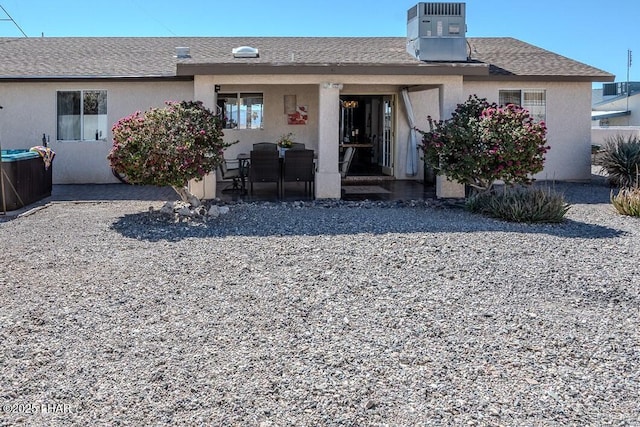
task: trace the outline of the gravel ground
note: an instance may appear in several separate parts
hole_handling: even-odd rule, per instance
[[[461,426],[640,426],[640,220],[618,215],[607,202],[608,188],[575,184],[562,187],[576,204],[561,225],[518,225],[476,216],[459,209],[428,203],[232,204],[231,213],[207,222],[171,223],[147,212],[150,202],[57,203],[28,216],[0,223],[0,285],[4,295],[0,302],[0,425],[187,426]]]

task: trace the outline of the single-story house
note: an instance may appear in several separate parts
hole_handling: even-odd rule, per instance
[[[462,24],[445,20],[445,29],[455,41],[450,47],[442,33],[442,20],[438,25],[438,10],[427,9],[428,3],[421,3],[408,11],[408,37],[200,37],[0,38],[0,122],[0,139],[3,148],[27,148],[46,140],[57,155],[54,164],[54,183],[116,183],[106,159],[112,144],[111,126],[121,117],[173,100],[197,100],[225,115],[225,139],[239,142],[228,149],[228,159],[249,151],[255,142],[274,141],[287,132],[317,152],[316,198],[340,198],[341,178],[338,168],[340,145],[365,146],[360,159],[369,163],[373,172],[399,179],[422,179],[422,166],[412,136],[412,126],[427,129],[427,116],[446,119],[471,93],[499,103],[520,103],[547,124],[549,150],[544,171],[537,175],[539,179],[588,180],[590,176],[591,83],[614,81],[614,75],[510,37],[465,38]],[[412,30],[411,20],[424,13],[434,13],[433,31]],[[215,178],[208,177],[199,190],[203,195],[215,194]]]

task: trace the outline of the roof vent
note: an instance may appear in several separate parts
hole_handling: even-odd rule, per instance
[[[451,3],[436,2],[432,3],[419,3],[407,11],[407,52],[423,61],[467,61],[467,47],[465,35],[466,31],[466,21],[465,3]]]
[[[176,47],[176,58],[189,58],[191,57],[190,52],[190,48],[188,47]]]
[[[232,53],[235,59],[236,58],[255,58],[259,57],[259,50],[256,48],[248,46],[241,46],[232,49]]]

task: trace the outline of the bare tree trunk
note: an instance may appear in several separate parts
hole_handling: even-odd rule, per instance
[[[183,187],[176,186],[172,186],[172,187],[180,197],[182,201],[189,204],[193,207],[197,207],[201,205],[200,200],[190,192],[187,186],[181,186]]]

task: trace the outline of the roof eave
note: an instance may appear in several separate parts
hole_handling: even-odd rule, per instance
[[[370,64],[364,63],[342,64],[308,64],[250,63],[178,63],[176,76],[215,75],[252,75],[259,74],[292,75],[328,74],[339,75],[448,75],[481,76],[488,75],[489,69],[487,64],[451,63],[425,63],[403,64]]]
[[[75,76],[71,75],[63,76],[7,76],[0,75],[0,81],[5,82],[59,82],[80,81],[129,81],[192,81],[194,76],[158,75],[81,75]]]
[[[572,82],[611,82],[615,81],[615,75],[533,75],[499,74],[490,74],[485,76],[473,76],[465,77],[465,80],[472,81],[514,81],[531,82],[535,81]]]
[[[613,111],[609,112],[605,111],[598,112],[600,111],[592,111],[591,119],[592,121],[605,119],[618,117],[629,116],[631,113],[631,111],[627,110],[623,111]]]

